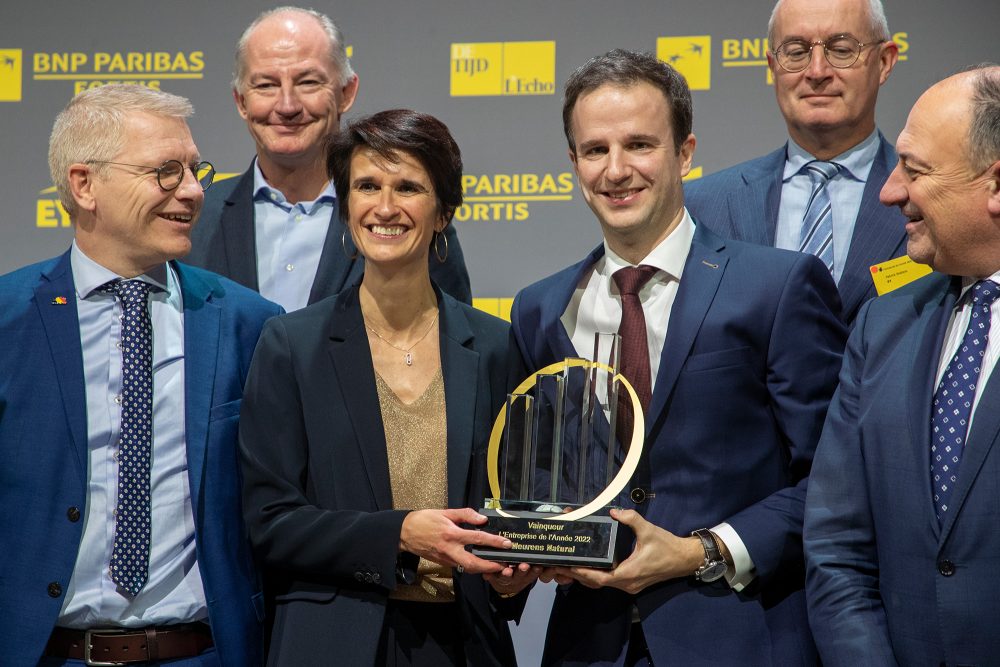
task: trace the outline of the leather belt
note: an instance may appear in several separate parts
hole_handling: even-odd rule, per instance
[[[122,665],[197,656],[214,645],[210,627],[204,623],[187,623],[174,625],[150,626],[143,628],[99,628],[84,630],[56,627],[50,637],[45,650],[46,656],[83,660],[87,665],[96,666]]]

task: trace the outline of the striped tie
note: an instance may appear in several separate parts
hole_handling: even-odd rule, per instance
[[[829,182],[839,171],[839,164],[821,161],[811,161],[803,168],[807,170],[812,181],[812,189],[802,224],[799,250],[817,256],[823,262],[832,273],[834,260],[833,235],[831,202],[827,188]]]

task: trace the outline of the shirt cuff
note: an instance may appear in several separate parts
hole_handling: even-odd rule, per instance
[[[727,548],[733,561],[733,567],[726,570],[725,577],[727,582],[734,591],[740,592],[756,578],[755,566],[745,545],[735,530],[727,523],[722,523],[710,529],[710,530]]]

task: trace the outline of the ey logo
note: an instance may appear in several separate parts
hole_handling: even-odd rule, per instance
[[[684,76],[691,90],[709,90],[711,81],[711,36],[657,37],[656,52],[658,59],[669,64]]]
[[[22,97],[22,49],[0,49],[0,102],[20,102]]]
[[[529,42],[457,43],[451,44],[450,69],[450,96],[535,95],[550,95],[555,93],[555,41],[535,41]]]

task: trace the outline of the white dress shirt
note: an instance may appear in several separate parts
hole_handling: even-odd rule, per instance
[[[137,278],[155,286],[148,299],[153,333],[153,436],[151,462],[151,541],[148,582],[133,600],[119,593],[107,571],[114,543],[118,482],[117,456],[121,422],[122,363],[121,342],[121,306],[116,296],[95,290],[119,276],[88,258],[74,242],[70,253],[80,326],[87,412],[88,474],[82,541],[57,626],[83,629],[104,626],[140,626],[205,620],[209,615],[195,551],[195,532],[189,485],[184,421],[185,411],[183,302],[179,280],[172,267],[167,264]]]
[[[650,359],[652,386],[655,390],[657,377],[671,311],[691,246],[695,228],[693,220],[685,208],[683,219],[678,226],[637,265],[653,266],[659,270],[638,292],[645,318]],[[631,265],[613,252],[605,241],[605,253],[582,278],[569,302],[561,320],[579,356],[589,359],[592,355],[595,332],[611,333],[618,331],[622,315],[621,296],[612,276],[617,270]],[[751,558],[741,538],[727,522],[710,528],[729,550],[735,565],[726,575],[727,581],[738,592],[755,578],[755,569]]]

